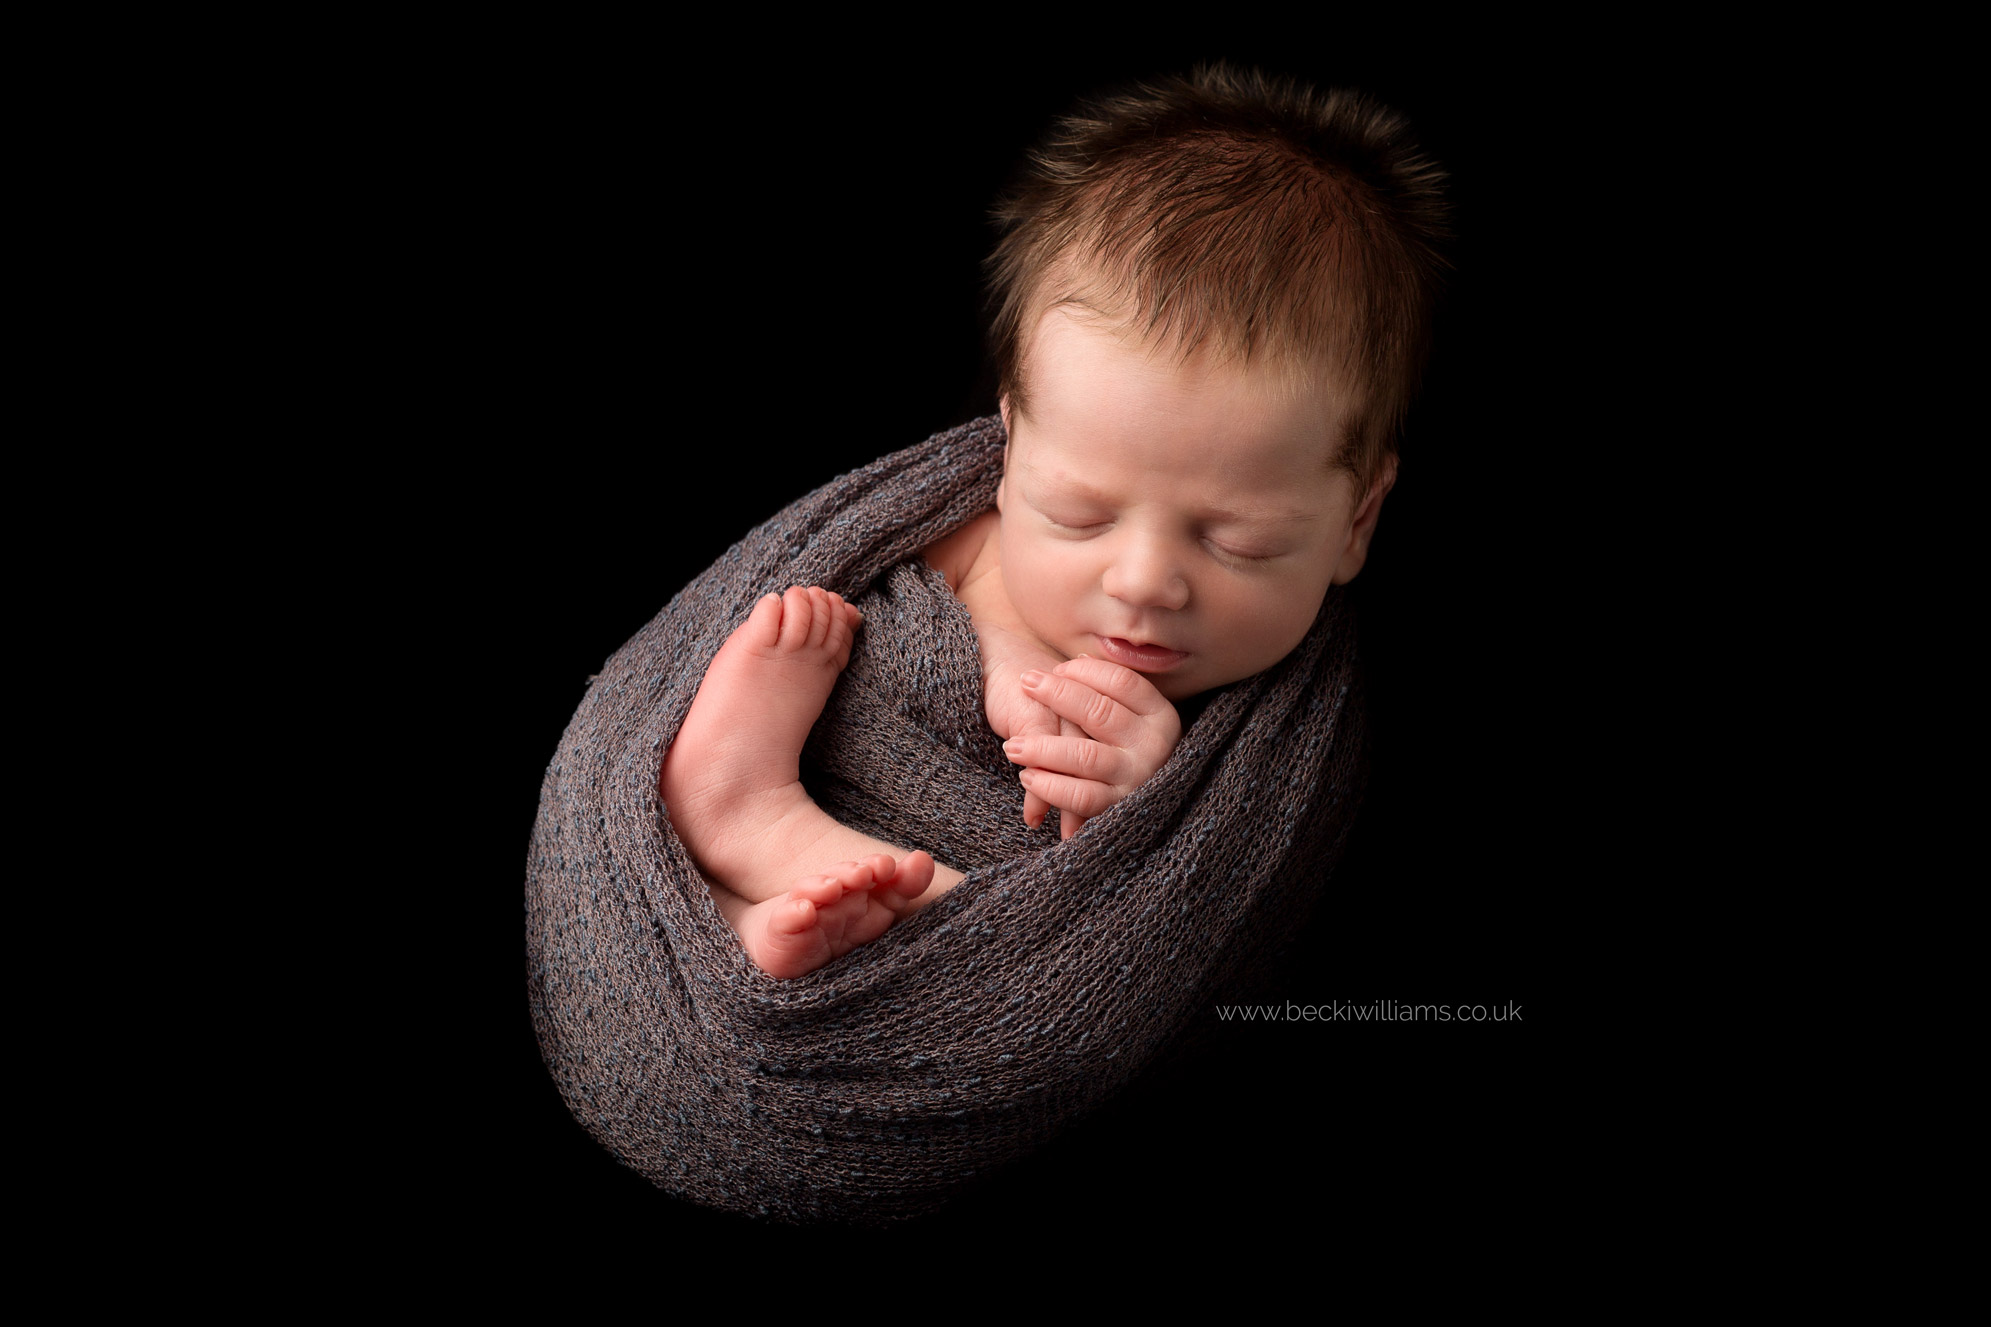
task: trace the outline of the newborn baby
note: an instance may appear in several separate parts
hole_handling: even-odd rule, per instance
[[[1284,658],[1311,628],[1327,590],[1360,571],[1391,476],[1387,470],[1364,490],[1334,455],[1357,403],[1335,374],[1298,365],[1240,363],[1206,347],[1184,357],[1142,338],[1105,310],[1071,300],[1043,310],[1027,349],[1030,392],[1005,394],[1001,408],[1009,439],[996,506],[925,552],[970,613],[982,649],[986,713],[1027,790],[1026,819],[1059,807],[1067,827],[1110,808],[1162,766],[1182,733],[1174,703],[1259,672]],[[923,852],[883,843],[836,823],[817,807],[800,783],[800,750],[848,658],[858,610],[826,590],[799,587],[765,597],[719,651],[665,760],[659,786],[673,825],[754,962],[775,977],[796,977],[871,939],[963,878]]]
[[[1019,771],[1031,825],[1058,807],[1064,835],[1111,808],[1163,766],[1182,733],[1176,703],[1263,671],[1292,652],[1315,622],[1329,588],[1358,574],[1396,471],[1395,440],[1426,353],[1444,215],[1438,175],[1393,114],[1359,98],[1217,69],[1099,101],[1059,125],[997,213],[1006,230],[990,262],[994,348],[1007,446],[995,505],[923,552],[969,612],[980,645],[986,717]],[[659,776],[666,813],[752,959],[773,976],[796,977],[867,941],[962,878],[913,844],[891,845],[834,822],[799,782],[799,753],[849,657],[858,611],[818,587],[764,598],[713,659]]]

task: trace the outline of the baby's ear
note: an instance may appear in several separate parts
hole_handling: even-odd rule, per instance
[[[999,397],[999,410],[1005,430],[1005,442],[1002,460],[1002,480],[999,484],[995,499],[995,505],[998,512],[1003,510],[1004,493],[1009,466],[1011,445],[1009,435],[1011,412],[1009,395],[1005,394]]]
[[[1345,584],[1358,574],[1365,562],[1378,520],[1381,506],[1397,477],[1397,459],[1393,456],[1387,458],[1353,516],[1346,546],[1332,578],[1334,584]]]

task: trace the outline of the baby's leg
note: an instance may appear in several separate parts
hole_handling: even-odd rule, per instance
[[[860,862],[845,862],[829,872],[797,880],[793,889],[776,898],[754,904],[718,886],[711,887],[715,902],[739,936],[750,958],[772,977],[796,978],[881,935],[931,883],[935,863],[922,851],[898,863],[881,853]]]
[[[817,588],[797,588],[764,597],[716,655],[661,769],[660,790],[673,827],[707,879],[754,904],[782,898],[822,862],[875,856],[904,857],[906,852],[835,823],[813,803],[799,781],[799,754],[848,657],[859,613],[837,595]],[[960,873],[936,867],[936,886],[943,891],[959,881]]]

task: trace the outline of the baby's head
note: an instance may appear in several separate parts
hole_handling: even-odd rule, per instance
[[[1256,673],[1285,657],[1308,632],[1327,590],[1359,572],[1395,469],[1395,439],[1425,357],[1443,226],[1438,171],[1417,153],[1398,117],[1347,93],[1319,93],[1218,69],[1102,102],[1061,124],[999,214],[1007,232],[990,260],[993,346],[1010,443],[999,498],[1003,576],[1010,599],[1036,636],[1063,654],[1091,653],[1137,668],[1175,701]]]

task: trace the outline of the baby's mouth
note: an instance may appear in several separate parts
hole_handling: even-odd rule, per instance
[[[1101,636],[1100,640],[1102,651],[1109,660],[1138,671],[1147,672],[1167,671],[1188,658],[1187,652],[1156,645],[1136,642],[1120,638]]]

